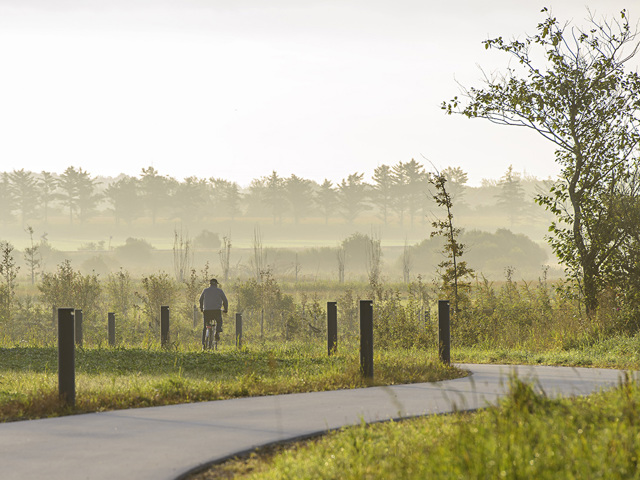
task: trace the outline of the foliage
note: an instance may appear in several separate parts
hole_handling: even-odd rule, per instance
[[[101,302],[102,286],[95,274],[84,275],[78,271],[74,270],[69,260],[65,260],[57,269],[56,273],[44,273],[38,288],[41,294],[43,302],[50,308],[73,308],[83,311],[83,322],[86,331],[94,334],[98,328],[97,322],[101,314]]]
[[[469,285],[464,278],[473,276],[474,271],[467,267],[466,261],[460,260],[464,252],[465,245],[458,240],[461,230],[453,226],[453,200],[446,187],[447,179],[443,173],[436,173],[430,176],[429,181],[436,189],[433,198],[437,205],[446,210],[446,220],[437,219],[432,222],[432,226],[435,230],[431,233],[431,237],[440,236],[446,240],[443,251],[447,258],[438,265],[442,288],[445,297],[452,300],[454,316],[457,315],[466,299]]]
[[[13,306],[14,308],[16,293],[16,279],[19,269],[16,265],[13,255],[13,246],[8,242],[4,241],[0,241],[0,305],[0,322],[11,321]]]
[[[141,309],[150,326],[155,327],[159,327],[160,323],[160,314],[161,306],[167,306],[171,307],[175,300],[177,295],[178,289],[177,283],[166,272],[159,272],[159,273],[143,276],[141,282],[141,290],[134,292],[141,303]]]
[[[117,257],[126,262],[135,263],[144,263],[150,260],[153,247],[146,240],[130,237],[125,240],[125,244],[114,248],[114,250]]]
[[[568,277],[578,286],[589,314],[596,314],[599,293],[616,284],[614,272],[620,270],[626,259],[624,253],[638,225],[620,221],[620,198],[630,195],[637,199],[636,187],[627,188],[638,170],[637,147],[640,140],[640,77],[637,72],[625,72],[625,64],[637,53],[636,33],[631,30],[627,14],[623,9],[619,21],[595,21],[592,16],[589,30],[568,28],[550,15],[538,25],[538,34],[526,36],[524,41],[505,42],[501,37],[484,41],[485,47],[506,53],[518,61],[521,69],[508,68],[506,75],[487,78],[486,88],[465,91],[469,103],[463,107],[457,97],[443,107],[448,113],[459,112],[471,118],[485,118],[498,124],[530,127],[557,146],[556,159],[562,170],[549,193],[538,196],[537,202],[553,213],[557,219],[550,225],[550,244],[561,262],[565,265]]]

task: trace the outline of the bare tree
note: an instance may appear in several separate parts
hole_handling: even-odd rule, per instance
[[[230,263],[230,257],[232,244],[229,236],[223,236],[223,246],[219,253],[220,262],[222,270],[223,276],[225,282],[229,279]]]
[[[173,260],[174,269],[176,280],[180,282],[184,281],[193,263],[193,255],[192,242],[189,238],[188,234],[183,235],[182,228],[178,234],[177,229],[174,229]]]

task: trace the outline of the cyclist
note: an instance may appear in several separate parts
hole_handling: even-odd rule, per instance
[[[206,328],[207,324],[211,324],[214,319],[216,323],[215,341],[219,341],[219,334],[223,331],[222,326],[222,313],[228,313],[228,301],[225,294],[222,289],[218,287],[218,282],[215,278],[210,280],[210,286],[204,289],[201,294],[199,301],[200,305],[200,311],[203,312],[204,322],[202,337],[203,348],[205,348],[205,342]]]

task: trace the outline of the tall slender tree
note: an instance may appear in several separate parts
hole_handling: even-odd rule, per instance
[[[73,166],[69,166],[59,177],[58,185],[60,192],[56,196],[69,211],[69,223],[73,224],[74,213],[79,210],[79,173]]]
[[[3,172],[0,176],[0,205],[3,205],[0,209],[0,222],[5,226],[13,220],[14,200],[11,190],[11,184],[8,172]]]
[[[34,217],[38,201],[37,181],[33,173],[21,169],[15,170],[9,174],[10,184],[10,190],[14,200],[14,204],[20,212],[20,218],[22,226],[25,227],[27,219]]]
[[[334,214],[337,208],[338,198],[336,190],[331,181],[326,178],[316,191],[314,199],[319,209],[322,213],[325,219],[325,225],[328,224],[329,217]]]
[[[373,182],[373,186],[372,199],[374,203],[378,208],[380,218],[381,218],[386,226],[388,223],[388,218],[391,208],[394,196],[393,194],[394,184],[393,172],[389,166],[384,164],[374,168],[374,173],[372,178]]]
[[[39,199],[42,213],[45,225],[48,221],[49,212],[51,203],[56,199],[56,192],[58,184],[58,181],[52,173],[42,170],[40,178],[38,181],[39,195]]]
[[[312,183],[311,181],[292,174],[292,175],[284,180],[284,193],[289,203],[289,204],[295,224],[298,224],[300,219],[303,215],[308,214],[310,208],[312,204],[313,196]]]
[[[340,210],[342,215],[348,223],[353,223],[359,215],[370,207],[367,203],[367,194],[366,190],[367,186],[363,181],[364,174],[354,173],[349,175],[346,179],[343,179],[338,187],[338,197]]]
[[[521,179],[519,174],[513,171],[513,167],[511,164],[505,173],[498,183],[500,190],[496,196],[498,207],[504,211],[508,216],[512,228],[521,215],[525,207],[525,203],[524,190],[521,184]]]
[[[155,225],[160,212],[168,206],[171,193],[172,181],[167,177],[159,175],[159,173],[154,167],[150,166],[142,169],[140,180],[140,184],[143,203],[152,220],[152,224]]]
[[[121,220],[130,223],[141,215],[141,204],[139,192],[139,181],[134,177],[124,176],[108,185],[104,192],[105,198],[110,205],[117,225]]]

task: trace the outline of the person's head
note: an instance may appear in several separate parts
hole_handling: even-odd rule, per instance
[[[218,284],[218,283],[217,279],[214,278],[210,280],[210,285],[213,286],[217,286]]]

